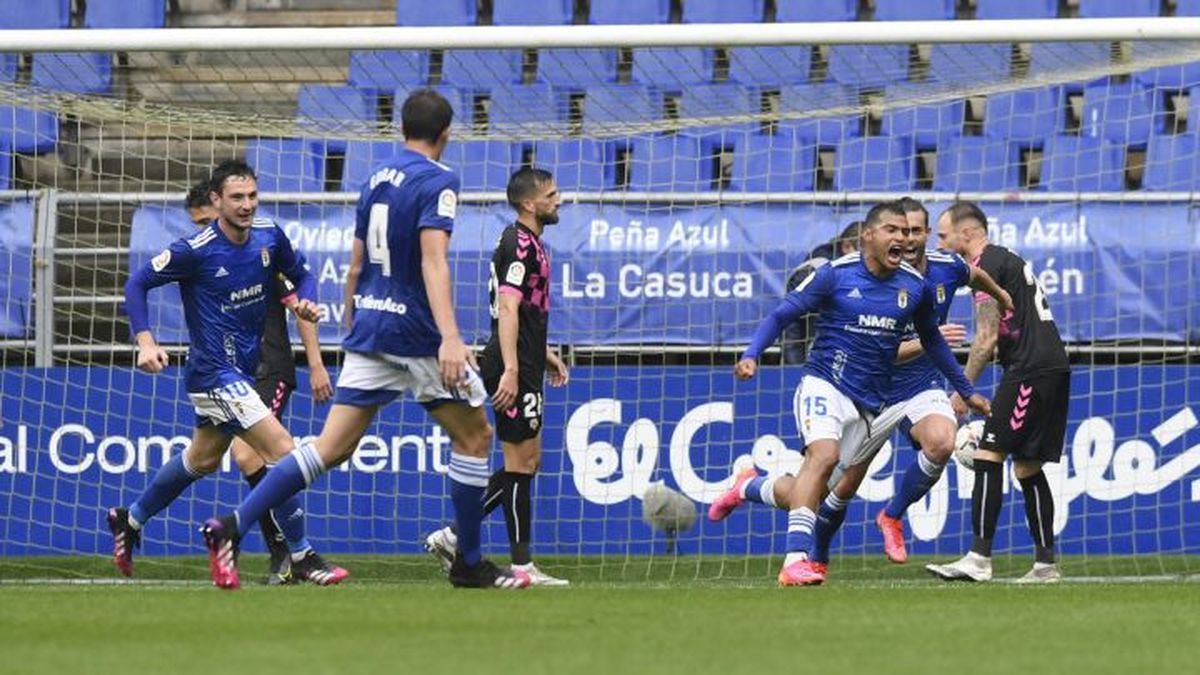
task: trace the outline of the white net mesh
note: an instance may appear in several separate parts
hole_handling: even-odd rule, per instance
[[[342,284],[358,188],[398,146],[399,110],[408,92],[430,83],[452,101],[455,137],[442,160],[461,175],[464,197],[453,241],[454,285],[459,323],[476,344],[487,338],[487,265],[497,233],[512,217],[501,197],[510,172],[530,163],[551,169],[566,197],[562,222],[546,236],[554,262],[551,342],[563,345],[577,370],[567,390],[548,390],[543,468],[535,483],[534,554],[607,575],[637,576],[671,538],[643,522],[643,492],[659,480],[695,501],[697,515],[728,485],[736,461],[770,473],[796,469],[801,455],[790,403],[800,370],[771,365],[751,384],[734,385],[728,366],[786,289],[791,272],[878,199],[913,194],[935,215],[959,192],[979,197],[991,217],[993,240],[1031,259],[1075,360],[1074,387],[1064,462],[1054,471],[1062,547],[1077,574],[1192,572],[1185,554],[1196,553],[1195,418],[1188,404],[1200,379],[1189,359],[1197,325],[1195,212],[1200,44],[1181,42],[494,50],[291,51],[2,54],[0,93],[0,188],[10,188],[0,214],[3,425],[0,436],[0,556],[102,555],[109,546],[102,509],[135,499],[169,450],[179,452],[194,422],[177,367],[156,378],[134,373],[121,301],[127,271],[189,231],[181,194],[223,158],[244,156],[258,170],[263,213],[284,227],[319,279],[326,364],[338,364]],[[305,494],[311,539],[323,550],[342,554],[416,554],[424,534],[450,519],[445,472],[450,443],[417,406],[407,403],[383,411],[356,458]],[[782,550],[786,517],[757,506],[716,525],[700,520],[673,543],[678,556],[656,559],[677,577],[762,574]],[[200,482],[146,527],[145,555],[198,553],[193,524],[236,503],[245,488],[232,468]],[[957,555],[969,542],[970,478],[956,466],[910,514],[912,549],[919,554]],[[879,545],[871,519],[915,456],[899,435],[871,472],[835,546],[851,569],[870,569]],[[152,293],[154,331],[163,344],[187,343],[176,293],[166,288]],[[1024,557],[1030,546],[1018,493],[1008,488],[997,549]],[[311,403],[304,374],[284,424],[299,437],[317,433],[326,410]],[[498,513],[489,525],[489,549],[506,550]],[[958,299],[951,316],[970,325],[969,298]]]

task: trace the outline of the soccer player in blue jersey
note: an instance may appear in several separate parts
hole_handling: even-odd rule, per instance
[[[796,421],[806,444],[806,459],[787,496],[789,505],[788,553],[778,577],[781,586],[821,584],[826,574],[810,560],[818,505],[839,459],[857,450],[868,434],[870,424],[885,404],[898,347],[910,322],[937,368],[949,378],[968,406],[986,414],[990,405],[967,381],[938,329],[933,290],[925,284],[923,276],[902,259],[909,226],[903,207],[894,201],[873,206],[864,220],[861,252],[845,256],[815,270],[759,326],[752,341],[735,367],[735,376],[744,381],[756,375],[759,355],[778,339],[783,327],[810,312],[818,312],[817,331],[795,400]]]
[[[139,544],[142,524],[162,510],[196,479],[216,471],[233,435],[242,439],[269,464],[279,460],[293,450],[294,440],[254,390],[253,374],[257,367],[271,283],[280,272],[297,287],[296,296],[289,299],[290,308],[303,320],[316,321],[315,282],[285,234],[269,220],[256,218],[257,186],[254,170],[243,162],[230,160],[218,166],[211,175],[210,196],[218,218],[191,238],[178,240],[133,274],[126,285],[126,309],[138,347],[137,368],[149,373],[160,373],[168,364],[168,355],[156,342],[149,328],[147,290],[178,281],[190,340],[184,380],[198,419],[190,446],[158,471],[147,490],[128,508],[111,508],[106,519],[114,537],[114,561],[124,576],[133,575],[132,549]],[[294,550],[304,553],[292,568],[313,567],[317,583],[334,583],[345,577],[345,571],[328,565],[306,543],[302,513],[297,500],[280,503],[274,517]]]
[[[211,570],[218,586],[237,575],[236,560],[219,552],[236,549],[239,539],[266,510],[289,498],[350,457],[381,406],[408,390],[449,434],[453,445],[449,471],[459,549],[448,576],[451,584],[461,587],[515,589],[530,585],[526,574],[500,568],[482,557],[480,541],[492,430],[482,409],[487,396],[472,354],[460,336],[454,313],[447,251],[457,209],[459,179],[453,170],[437,161],[449,140],[453,109],[441,95],[428,88],[411,93],[400,109],[405,145],[399,154],[374,170],[358,201],[350,277],[354,278],[351,329],[343,344],[346,354],[333,405],[318,439],[290,454],[253,490],[234,514],[204,523],[209,550],[217,562]]]
[[[810,560],[819,571],[826,572],[829,559],[829,544],[844,520],[846,508],[866,476],[869,464],[898,426],[907,430],[920,454],[903,476],[899,489],[875,520],[884,536],[885,553],[893,562],[902,563],[907,560],[901,517],[911,504],[924,496],[940,477],[953,452],[958,419],[944,390],[946,380],[924,351],[911,323],[899,348],[883,411],[872,421],[869,434],[860,447],[839,463],[830,481],[830,491],[818,511]],[[934,306],[943,336],[950,343],[960,344],[965,338],[965,327],[945,322],[957,288],[966,285],[987,293],[1007,308],[1012,301],[987,273],[966,263],[959,255],[944,251],[925,252],[930,232],[927,212],[918,201],[906,197],[897,202],[904,209],[909,226],[903,259],[923,275],[934,292]],[[710,507],[710,518],[720,520],[745,500],[766,503],[785,509],[794,478],[789,476],[759,478],[752,468],[740,473],[733,487]]]

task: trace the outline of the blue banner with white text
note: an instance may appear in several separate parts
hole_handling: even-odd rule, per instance
[[[783,552],[786,514],[750,503],[719,524],[702,517],[708,504],[730,486],[735,465],[755,465],[761,473],[795,472],[802,458],[790,406],[801,373],[796,368],[764,368],[755,380],[738,384],[727,368],[619,367],[577,368],[565,389],[546,389],[543,462],[534,484],[534,550],[548,554],[644,554],[663,551],[664,539],[642,521],[641,494],[659,481],[693,499],[699,516],[696,527],[680,536],[683,554],[761,554]],[[194,420],[177,367],[154,377],[123,368],[0,369],[0,556],[59,553],[103,554],[112,548],[102,517],[106,507],[133,502],[166,459],[186,447]],[[1075,369],[1063,462],[1046,468],[1057,501],[1055,526],[1063,552],[1115,555],[1200,552],[1200,423],[1191,403],[1200,399],[1200,366],[1116,366]],[[326,551],[363,553],[418,553],[423,535],[452,518],[445,475],[451,442],[418,405],[406,401],[383,408],[352,459],[303,493],[310,537]],[[143,555],[200,553],[195,526],[204,518],[232,509],[247,489],[229,464],[217,476],[200,480],[146,527]],[[915,553],[959,554],[969,545],[971,474],[952,466],[926,499],[910,508],[908,522]],[[915,456],[907,442],[897,438],[876,459],[835,546],[844,553],[876,552],[880,545],[870,519],[897,488],[900,476]],[[1025,551],[1030,547],[1021,497],[1009,472],[996,549]],[[313,404],[304,375],[284,422],[297,438],[317,434],[328,407]],[[489,547],[502,551],[506,547],[503,520],[497,512],[488,525]],[[985,375],[982,391],[990,391],[991,373]]]
[[[861,218],[865,209],[859,205],[832,206],[805,204],[680,208],[626,205],[565,204],[559,222],[544,235],[553,260],[551,342],[580,345],[629,344],[744,345],[758,323],[783,295],[789,273],[806,260],[811,250],[834,236],[848,221]],[[1195,210],[1184,204],[996,204],[985,204],[992,240],[1026,257],[1065,338],[1073,342],[1144,339],[1186,342],[1200,337],[1200,227]],[[260,214],[274,218],[311,262],[323,315],[322,340],[337,341],[344,310],[344,279],[353,237],[352,206],[284,206],[260,209]],[[506,206],[461,205],[451,246],[455,299],[461,331],[470,341],[485,342],[489,332],[488,287],[490,256],[498,235],[513,216]],[[143,264],[172,240],[192,230],[181,209],[147,206],[134,213],[131,264]],[[161,342],[187,341],[174,289],[152,291],[152,317]],[[952,318],[970,324],[971,305],[965,296],[953,305]],[[946,204],[930,203],[929,210],[936,215]]]

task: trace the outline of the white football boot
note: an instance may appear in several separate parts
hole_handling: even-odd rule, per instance
[[[531,562],[525,565],[512,565],[512,570],[522,572],[529,577],[531,586],[562,587],[570,586],[569,580],[555,577],[548,574],[537,568],[535,564]]]
[[[457,537],[451,528],[447,526],[431,533],[425,538],[425,549],[437,559],[444,573],[448,574],[457,552]]]
[[[942,580],[951,581],[959,580],[963,581],[982,582],[990,581],[993,575],[991,559],[977,554],[971,551],[958,561],[942,565],[936,564],[926,564],[926,570]]]
[[[1062,580],[1062,576],[1056,564],[1039,563],[1035,563],[1032,569],[1023,576],[1015,580],[1014,583],[1019,584],[1051,584],[1058,583]]]

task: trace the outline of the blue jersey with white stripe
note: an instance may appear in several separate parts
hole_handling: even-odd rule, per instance
[[[945,323],[956,291],[969,283],[970,267],[960,255],[942,250],[927,253],[927,266],[924,274],[926,285],[933,289],[934,308],[939,325]],[[892,377],[891,388],[887,403],[892,404],[907,400],[929,389],[944,389],[946,380],[926,354],[920,356],[896,367]],[[903,337],[905,341],[917,338],[914,325],[909,324]]]
[[[924,345],[940,368],[949,375],[956,371],[956,388],[968,398],[973,391],[938,330],[932,289],[926,285],[921,274],[906,263],[884,279],[871,273],[858,253],[845,256],[817,269],[790,293],[760,326],[743,358],[757,359],[762,350],[777,339],[783,327],[810,312],[817,312],[817,332],[804,367],[804,372],[828,381],[866,410],[875,412],[883,408],[890,383],[898,347],[908,325],[913,322]]]
[[[355,237],[363,242],[365,257],[355,292],[352,328],[342,344],[345,350],[366,353],[382,353],[400,356],[436,356],[442,338],[433,318],[422,273],[420,235],[422,229],[435,228],[452,233],[460,179],[450,168],[410,149],[404,149],[395,157],[376,169],[362,192],[357,206]]]
[[[257,366],[268,302],[275,302],[271,287],[280,272],[297,285],[299,297],[311,299],[316,286],[306,268],[304,256],[294,250],[288,237],[269,219],[255,219],[244,243],[236,244],[227,238],[215,221],[190,238],[179,239],[132,275],[126,287],[126,305],[134,335],[150,328],[144,299],[146,290],[172,282],[179,282],[190,345],[185,370],[186,387],[189,392],[209,391],[240,381],[252,381]]]

